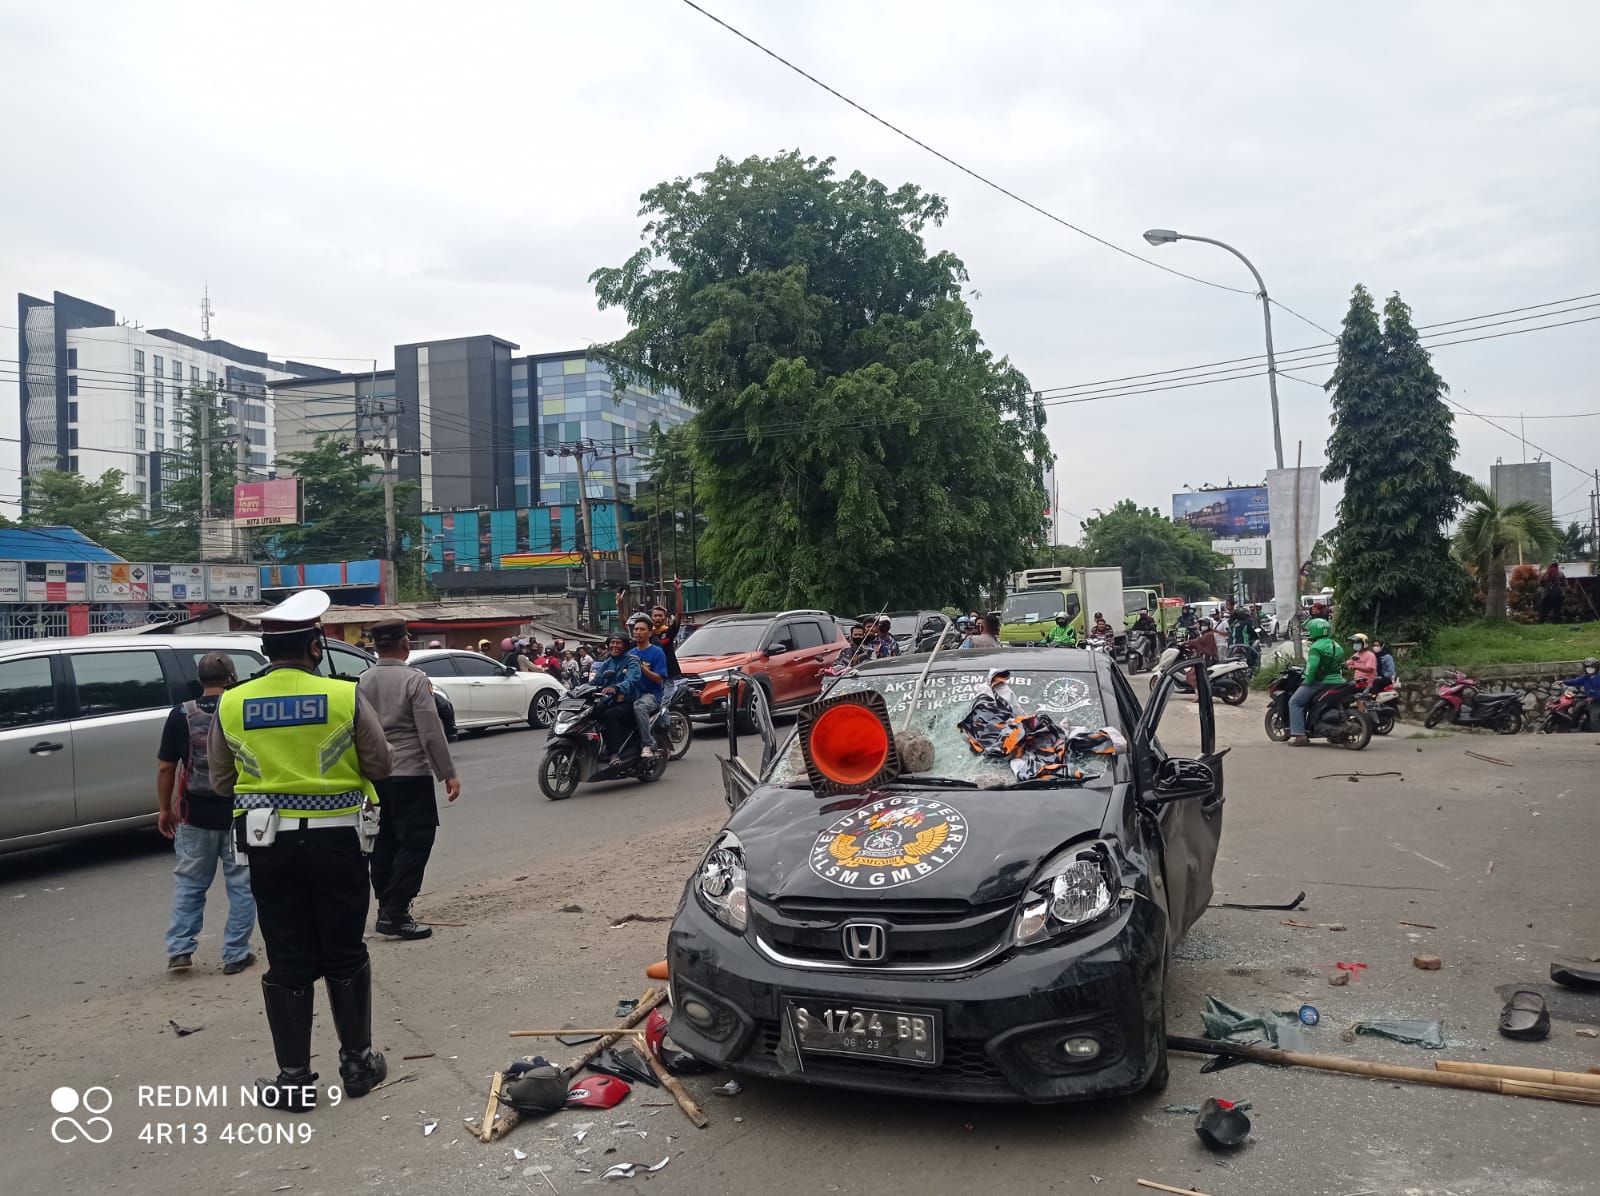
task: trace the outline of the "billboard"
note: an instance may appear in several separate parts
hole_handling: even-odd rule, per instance
[[[237,484],[234,489],[234,518],[237,525],[252,527],[300,523],[298,481],[293,479]]]
[[[257,566],[206,565],[206,599],[212,602],[257,602],[260,597],[260,574]]]
[[[1173,495],[1173,521],[1217,539],[1264,536],[1270,532],[1269,507],[1266,487],[1238,488],[1178,493]]]
[[[1267,547],[1268,541],[1265,536],[1239,539],[1224,539],[1212,540],[1212,550],[1230,558],[1232,569],[1267,569]]]
[[[204,567],[200,565],[166,564],[152,564],[149,588],[149,599],[166,602],[198,602],[205,601]]]

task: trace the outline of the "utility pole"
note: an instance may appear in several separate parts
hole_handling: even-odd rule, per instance
[[[613,486],[613,514],[616,531],[616,541],[618,554],[622,567],[624,590],[629,587],[631,576],[622,524],[620,482],[617,462],[620,456],[633,457],[633,449],[622,450],[614,449],[607,455],[610,464],[611,478]]]
[[[386,603],[393,604],[398,601],[397,563],[399,556],[395,487],[396,483],[396,461],[401,452],[395,443],[396,411],[381,405],[377,399],[369,396],[364,407],[361,400],[357,398],[357,453],[377,453],[383,461],[383,480],[385,515],[385,539],[383,551],[383,592]],[[364,442],[360,436],[361,424],[360,415],[364,413],[371,419],[382,418],[384,440],[380,443]]]
[[[200,481],[200,493],[199,516],[202,524],[212,516],[211,488],[210,435],[210,404],[206,400],[195,403],[198,410],[198,442]]]
[[[584,455],[591,449],[585,442],[579,441],[569,449],[564,446],[561,452],[576,459],[578,470],[580,518],[582,533],[581,559],[584,567],[586,599],[585,609],[591,624],[597,632],[600,628],[597,592],[594,569],[593,544],[593,525],[587,490],[587,468]]]

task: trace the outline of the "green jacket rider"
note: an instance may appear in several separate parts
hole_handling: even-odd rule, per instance
[[[1055,626],[1049,629],[1045,636],[1045,643],[1056,646],[1078,646],[1078,635],[1076,629],[1069,621],[1065,613],[1056,615]]]

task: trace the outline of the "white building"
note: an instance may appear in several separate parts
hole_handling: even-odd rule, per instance
[[[114,467],[127,475],[126,489],[145,500],[147,510],[158,504],[164,477],[172,476],[171,457],[194,431],[191,395],[198,387],[217,391],[226,405],[230,426],[210,429],[213,437],[243,435],[243,444],[214,446],[218,454],[236,451],[251,477],[266,477],[276,456],[274,409],[268,382],[333,373],[319,367],[270,360],[266,354],[216,339],[204,340],[168,329],[147,329],[117,323],[114,311],[56,291],[51,301],[18,294],[19,394],[22,476],[63,468],[95,479]]]

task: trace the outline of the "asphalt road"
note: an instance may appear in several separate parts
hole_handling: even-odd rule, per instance
[[[147,834],[0,858],[0,1179],[0,1192],[166,1193],[179,1185],[218,1193],[485,1192],[569,1191],[617,1161],[669,1164],[619,1187],[665,1193],[878,1192],[949,1194],[977,1191],[1134,1193],[1136,1176],[1222,1195],[1600,1193],[1600,1123],[1592,1108],[1249,1065],[1203,1077],[1199,1058],[1176,1056],[1166,1094],[1087,1106],[1021,1108],[887,1100],[753,1081],[733,1099],[710,1094],[717,1077],[688,1081],[713,1121],[699,1132],[648,1088],[611,1112],[564,1113],[482,1147],[461,1126],[484,1109],[488,1073],[535,1046],[506,1030],[609,1021],[616,999],[644,989],[643,966],[662,956],[663,923],[672,914],[685,876],[724,813],[714,755],[724,742],[708,730],[655,787],[629,782],[583,790],[568,803],[545,802],[532,779],[543,735],[510,730],[458,745],[465,795],[446,811],[418,915],[441,924],[431,942],[373,941],[376,1042],[404,1082],[308,1118],[309,1143],[239,1141],[290,1120],[238,1108],[238,1088],[272,1068],[256,972],[224,978],[219,967],[220,884],[192,974],[172,980],[162,973],[171,858],[164,841]],[[1346,1033],[1356,1020],[1409,1016],[1443,1021],[1451,1057],[1580,1070],[1600,1063],[1600,1041],[1576,1033],[1600,1025],[1600,1000],[1552,988],[1544,972],[1555,954],[1600,955],[1593,888],[1599,832],[1595,737],[1396,736],[1363,752],[1270,745],[1260,733],[1260,694],[1239,710],[1219,710],[1229,794],[1216,900],[1285,901],[1305,889],[1306,907],[1292,915],[1214,909],[1181,947],[1168,1016],[1174,1032],[1196,1034],[1206,993],[1248,1009],[1321,1008],[1310,1050],[1429,1067],[1436,1052]],[[1224,1159],[1207,1154],[1175,1105],[1196,1105],[1210,1094],[1254,1102],[1252,1143]],[[97,1085],[112,1093],[110,1142],[53,1142],[52,1091]],[[1556,1021],[1546,1043],[1508,1043],[1493,1030],[1508,985],[1545,991]],[[227,1108],[140,1107],[139,1087],[224,1086]],[[1194,740],[1193,703],[1175,701],[1162,738],[1175,751]],[[316,1066],[334,1071],[332,1030],[319,1018]],[[1325,982],[1337,960],[1368,965],[1347,988]],[[1410,959],[1423,950],[1444,957],[1442,971],[1417,971]],[[580,1147],[571,1127],[597,1123]],[[1287,918],[1346,930],[1284,926]],[[201,1029],[179,1038],[168,1021]],[[1354,771],[1403,775],[1346,779]]]

